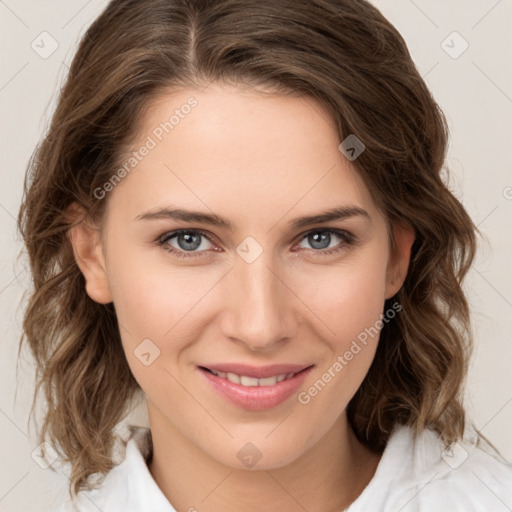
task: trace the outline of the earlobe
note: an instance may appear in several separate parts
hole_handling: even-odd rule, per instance
[[[406,278],[409,266],[411,253],[411,249],[415,239],[415,232],[413,227],[409,224],[395,224],[393,227],[393,237],[395,242],[395,246],[392,250],[388,265],[386,277],[386,293],[385,298],[388,299],[394,296],[401,288]]]
[[[88,219],[83,208],[75,203],[68,208],[68,213],[72,226],[68,230],[67,234],[73,249],[75,260],[85,278],[86,284],[86,292],[92,300],[101,304],[107,304],[113,301],[108,283],[101,239],[99,231]]]

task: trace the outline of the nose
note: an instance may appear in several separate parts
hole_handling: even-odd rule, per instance
[[[228,306],[224,311],[222,325],[223,335],[247,347],[253,351],[271,351],[286,340],[294,337],[297,329],[297,320],[293,310],[295,302],[294,295],[285,279],[270,257],[265,251],[254,261],[249,263],[238,257],[235,261],[234,267],[227,277],[226,288]]]

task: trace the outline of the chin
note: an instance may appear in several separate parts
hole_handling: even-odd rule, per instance
[[[248,436],[243,442],[239,439],[230,440],[229,445],[225,444],[225,449],[217,453],[210,453],[210,456],[220,463],[235,469],[239,469],[256,471],[261,470],[275,470],[291,464],[299,458],[306,451],[302,443],[293,436],[289,436],[285,439],[276,435],[274,439],[271,439],[264,434],[260,437],[254,436],[252,442]]]

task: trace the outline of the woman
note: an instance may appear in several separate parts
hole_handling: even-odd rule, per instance
[[[70,501],[61,510],[235,511],[492,510],[512,501],[509,488],[512,467],[481,438],[466,419],[461,397],[471,344],[468,304],[460,286],[474,258],[477,229],[458,200],[447,190],[439,174],[447,149],[446,121],[413,64],[403,39],[373,6],[361,0],[269,1],[114,0],[86,33],[73,62],[49,131],[31,162],[19,223],[28,249],[35,288],[25,316],[24,331],[36,359],[48,410],[40,432],[70,464]],[[140,394],[147,400],[150,429],[131,432],[123,461],[114,460],[115,430]]]

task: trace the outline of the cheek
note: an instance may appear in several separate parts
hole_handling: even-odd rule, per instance
[[[180,287],[171,285],[169,280],[154,268],[138,264],[132,260],[124,260],[117,265],[115,271],[110,280],[113,299],[118,319],[126,331],[138,337],[160,338],[165,331],[170,329],[180,312],[178,309],[182,303],[183,296],[180,292]]]
[[[309,290],[306,296],[308,306],[328,329],[321,329],[325,336],[323,340],[328,349],[315,376],[298,398],[299,403],[309,409],[312,416],[322,414],[326,420],[333,421],[342,412],[364,379],[373,360],[378,343],[385,300],[385,279],[386,259],[381,256],[387,253],[376,250],[362,254],[352,260],[347,259],[344,264],[326,271],[318,271],[304,282],[304,293]]]
[[[180,319],[186,316],[186,308],[190,309],[188,302],[189,293],[183,293],[183,286],[177,285],[175,280],[169,279],[154,267],[146,265],[133,259],[125,259],[116,266],[115,272],[111,277],[113,298],[123,346],[128,364],[135,379],[148,397],[152,397],[166,389],[173,389],[173,378],[165,370],[173,367],[184,342],[176,333],[181,326]],[[171,336],[174,337],[172,347],[163,342]]]
[[[209,292],[219,281],[224,269],[203,270],[198,267],[173,267],[166,260],[167,255],[163,249],[162,254],[153,260],[153,264],[147,264],[147,255],[143,252],[131,251],[131,255],[125,257],[111,253],[111,261],[117,262],[109,266],[109,281],[123,344],[127,359],[134,376],[144,390],[150,390],[155,384],[156,377],[169,379],[169,375],[162,374],[163,368],[175,368],[179,358],[185,348],[199,338],[206,319],[202,307]]]
[[[217,272],[203,271],[198,267],[189,268],[170,265],[166,260],[167,255],[163,249],[155,248],[151,256],[152,262],[148,264],[148,250],[142,250],[128,257],[120,257],[115,260],[114,254],[111,260],[116,262],[109,274],[109,282],[118,318],[128,331],[144,337],[162,339],[177,326],[187,322],[187,316],[215,284],[218,280]],[[162,253],[155,256],[156,251]]]
[[[348,258],[339,265],[330,267],[319,267],[307,273],[307,279],[302,279],[301,295],[308,306],[328,328],[328,332],[336,339],[331,342],[341,350],[345,344],[355,337],[366,328],[375,324],[383,310],[385,299],[385,280],[386,260],[384,251],[371,250],[352,258]]]

